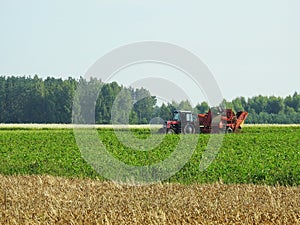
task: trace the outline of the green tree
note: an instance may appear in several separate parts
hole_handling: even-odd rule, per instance
[[[42,79],[35,75],[33,79],[30,80],[30,84],[27,90],[28,92],[24,109],[25,122],[36,123],[43,123],[47,122],[45,119],[46,106],[45,101],[45,87]]]
[[[284,108],[284,104],[282,98],[273,96],[271,96],[268,100],[266,106],[266,112],[270,114],[278,114],[281,110],[282,112]]]
[[[258,115],[261,112],[265,112],[266,110],[268,99],[269,98],[261,95],[258,96],[256,96],[252,98],[250,98],[248,102],[249,102],[250,108],[253,108]]]
[[[196,107],[197,113],[199,113],[203,114],[208,112],[209,108],[209,106],[207,102],[203,101],[203,102],[200,103],[202,104],[197,104]]]
[[[113,104],[111,112],[111,117],[112,121],[110,121],[114,124],[129,124],[130,120],[130,116],[133,102],[131,95],[131,91],[128,89],[122,89],[116,97]]]
[[[149,123],[154,113],[155,106],[157,102],[156,97],[152,96],[151,95],[149,91],[143,88],[139,89],[137,89],[132,93],[133,97],[134,104],[133,109],[136,114],[138,121],[138,123],[143,124]]]
[[[289,106],[294,108],[296,112],[300,112],[300,95],[296,92],[295,92],[292,97],[292,101],[290,105]]]
[[[107,124],[111,123],[111,112],[114,101],[117,95],[118,95],[122,88],[115,82],[111,83],[103,84],[103,85],[99,93],[96,106],[96,122],[102,124]]]
[[[178,106],[178,109],[181,110],[192,111],[193,109],[189,101],[188,100],[184,100],[180,102]]]
[[[166,121],[167,120],[171,117],[170,116],[171,112],[169,107],[164,103],[163,103],[160,108],[159,117]]]
[[[4,120],[5,118],[4,114],[6,110],[6,100],[5,102],[6,96],[6,92],[5,87],[6,81],[5,77],[0,77],[0,123],[6,122]]]
[[[245,99],[241,97],[237,98],[236,97],[233,101],[232,99],[232,103],[234,111],[238,112],[239,111],[243,111],[244,109],[244,108],[243,104],[245,103]]]

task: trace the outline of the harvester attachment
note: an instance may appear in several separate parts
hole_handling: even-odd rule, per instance
[[[248,115],[248,112],[244,111],[240,111],[236,114],[234,113],[232,109],[226,109],[226,116],[223,116],[222,119],[221,118],[223,124],[226,124],[226,132],[236,132],[238,128],[240,130],[245,121]]]

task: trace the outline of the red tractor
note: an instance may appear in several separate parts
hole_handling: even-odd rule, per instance
[[[206,133],[216,133],[225,132],[229,133],[234,132],[241,128],[246,118],[247,118],[248,112],[244,111],[241,111],[235,114],[232,109],[227,109],[222,113],[218,113],[214,114],[210,109],[207,114],[194,114],[190,111],[186,111],[174,110],[172,114],[173,115],[171,120],[165,122],[164,127],[160,129],[160,132],[170,134],[178,134],[183,133],[183,134]]]

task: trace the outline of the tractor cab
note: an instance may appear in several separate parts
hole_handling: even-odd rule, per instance
[[[190,112],[192,111],[184,111],[178,110],[174,110],[172,114],[173,115],[172,117],[172,121],[185,121],[192,122],[194,119],[194,117],[192,113]]]
[[[168,121],[166,121],[166,125],[165,130],[166,128],[166,133],[174,133],[178,134],[181,133],[188,134],[192,134],[198,132],[199,126],[197,126],[197,123],[199,123],[197,116],[191,113],[193,112],[189,111],[174,110],[172,113],[172,118]]]

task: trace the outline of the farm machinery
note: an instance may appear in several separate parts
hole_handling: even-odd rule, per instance
[[[247,118],[248,112],[244,111],[240,111],[235,114],[232,109],[227,109],[221,112],[215,113],[214,114],[211,109],[205,114],[194,114],[190,111],[173,110],[172,114],[172,118],[164,123],[163,129],[162,127],[159,132],[163,133],[172,134],[178,134],[183,133],[183,134],[206,133],[218,133],[223,132],[230,133],[235,132],[242,127],[246,118]]]

